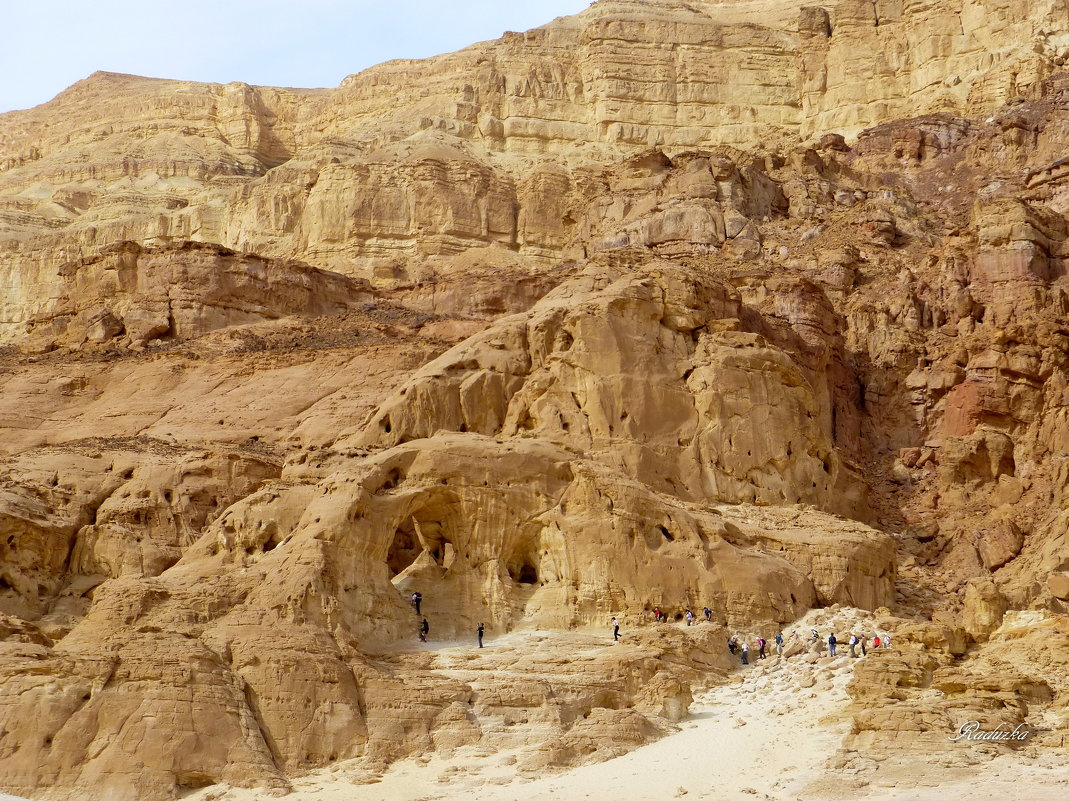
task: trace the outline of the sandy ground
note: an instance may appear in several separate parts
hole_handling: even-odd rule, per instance
[[[1063,801],[1069,797],[1069,758],[1052,755],[1024,765],[1013,755],[962,772],[959,780],[908,789],[883,785],[877,777],[827,771],[826,761],[835,754],[849,727],[846,687],[855,661],[843,656],[808,665],[801,657],[782,661],[774,657],[739,671],[734,682],[697,696],[689,717],[674,734],[612,760],[540,777],[517,775],[517,753],[474,746],[459,749],[447,758],[435,755],[395,763],[382,777],[364,772],[357,763],[341,763],[295,780],[291,801],[458,801],[475,797],[482,801],[527,801],[531,799],[641,801],[681,798],[715,801],[799,801],[803,799],[865,799],[871,801],[970,801],[993,797],[1004,801]],[[189,797],[198,801],[262,801],[263,791],[233,789],[217,785]]]
[[[381,778],[363,775],[357,765],[342,763],[295,780],[292,801],[428,801],[476,796],[483,801],[507,801],[536,798],[580,799],[611,798],[621,801],[644,801],[678,796],[699,799],[798,799],[801,788],[815,778],[848,729],[848,720],[838,712],[848,703],[845,687],[852,667],[848,658],[826,659],[819,666],[805,665],[800,659],[780,661],[773,657],[738,674],[739,681],[696,697],[691,714],[676,733],[616,759],[539,778],[516,775],[516,752],[495,752],[483,747],[465,747],[446,758],[434,755],[395,763]],[[253,801],[264,796],[256,791],[215,787],[192,796],[198,800]],[[815,685],[802,689],[795,682],[811,683]]]

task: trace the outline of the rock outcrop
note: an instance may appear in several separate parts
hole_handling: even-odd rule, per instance
[[[851,685],[853,726],[836,769],[869,770],[879,761],[908,777],[911,760],[954,761],[945,736],[963,721],[1064,724],[1069,510],[1069,313],[1066,10],[1053,0],[824,3],[600,0],[584,13],[427,61],[392,61],[315,92],[95,74],[39,108],[0,116],[0,790],[46,799],[169,799],[220,781],[283,793],[296,772],[358,757],[373,771],[426,749],[523,747],[517,770],[542,770],[609,758],[670,731],[702,684],[723,680],[727,631],[773,632],[803,616],[891,630],[896,645],[858,665]],[[613,615],[625,623],[627,643],[567,653],[558,632],[606,627]],[[496,656],[437,653],[433,643],[471,636],[480,622],[504,642]],[[651,623],[655,607],[677,620],[708,605],[713,619],[695,627]],[[1029,747],[1065,748],[1049,724]],[[792,641],[792,655],[818,663],[821,649]],[[521,650],[518,634],[546,640],[546,654]],[[425,615],[432,644],[414,641]]]

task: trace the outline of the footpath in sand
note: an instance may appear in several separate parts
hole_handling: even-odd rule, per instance
[[[715,801],[804,801],[820,799],[884,801],[973,801],[981,797],[1009,801],[1048,801],[1069,798],[1069,764],[1023,762],[1011,754],[968,768],[969,777],[959,779],[920,763],[908,781],[836,765],[840,747],[851,726],[846,688],[858,663],[843,645],[837,658],[805,653],[759,660],[754,650],[750,667],[739,666],[727,683],[696,694],[688,716],[672,734],[615,758],[568,770],[537,773],[519,770],[524,748],[502,747],[503,738],[493,736],[445,755],[434,753],[394,763],[384,772],[370,770],[358,760],[339,763],[294,779],[291,801],[456,801],[478,797],[482,801],[528,801],[532,799],[642,801],[681,798]],[[489,648],[521,652],[539,648],[566,666],[591,650],[618,647],[591,633],[518,631],[490,641]],[[808,639],[811,624],[825,629],[831,622],[837,631],[866,630],[867,613],[845,609],[834,621],[806,617],[794,626],[799,634],[788,637],[788,652],[798,650],[798,638]],[[431,647],[440,670],[460,673],[473,657],[471,644],[447,643]],[[217,785],[190,796],[190,801],[261,801],[268,793]]]
[[[833,754],[849,727],[848,717],[839,713],[849,703],[845,689],[853,661],[846,656],[809,664],[803,654],[787,660],[774,655],[759,661],[755,649],[753,663],[732,676],[732,682],[697,695],[690,714],[676,732],[618,758],[566,771],[534,776],[517,770],[519,749],[496,749],[483,745],[460,747],[447,757],[434,754],[395,763],[382,775],[366,775],[357,762],[341,763],[293,780],[293,801],[427,801],[475,796],[488,801],[540,798],[609,798],[638,801],[679,796],[710,799],[753,798],[796,799],[801,787],[817,777],[827,758]],[[591,647],[591,635],[519,631],[497,639],[489,645],[494,648],[557,648],[578,650]],[[215,786],[192,796],[200,801],[252,801],[263,797],[262,791]],[[463,660],[472,647],[448,645],[437,649],[440,664]]]

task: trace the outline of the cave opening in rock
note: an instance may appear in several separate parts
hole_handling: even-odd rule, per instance
[[[388,490],[397,487],[406,477],[405,473],[402,469],[395,467],[389,471],[383,484],[381,485],[380,490]]]
[[[521,584],[536,584],[538,581],[537,570],[532,564],[525,564],[521,566],[518,581]]]
[[[661,535],[669,542],[673,542],[675,538],[669,531],[666,527],[662,525],[658,525],[657,528]]]
[[[522,585],[537,585],[539,581],[539,572],[533,554],[533,550],[524,550],[513,557],[508,564],[508,572],[513,582]]]
[[[415,531],[414,519],[410,518],[396,530],[390,545],[387,557],[387,563],[393,576],[397,575],[410,566],[423,550]]]

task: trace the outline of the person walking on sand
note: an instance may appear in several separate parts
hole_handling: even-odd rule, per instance
[[[836,655],[836,650],[837,640],[835,634],[831,633],[828,638],[828,644],[830,656],[835,657]]]
[[[478,647],[483,649],[483,640],[485,628],[484,623],[480,622],[477,629]]]
[[[618,619],[614,616],[612,620],[613,633],[614,641],[619,641],[619,623]]]
[[[427,635],[429,632],[429,624],[426,618],[423,618],[419,630],[419,637],[420,641],[425,642],[427,641]]]
[[[411,600],[417,615],[421,615],[421,610],[422,596],[420,592],[413,592]]]
[[[783,652],[783,646],[784,640],[782,632],[778,632],[775,637],[776,648],[778,656],[782,656]]]
[[[743,665],[748,665],[749,663],[748,659],[749,649],[747,642],[743,642],[741,650],[741,661]]]

